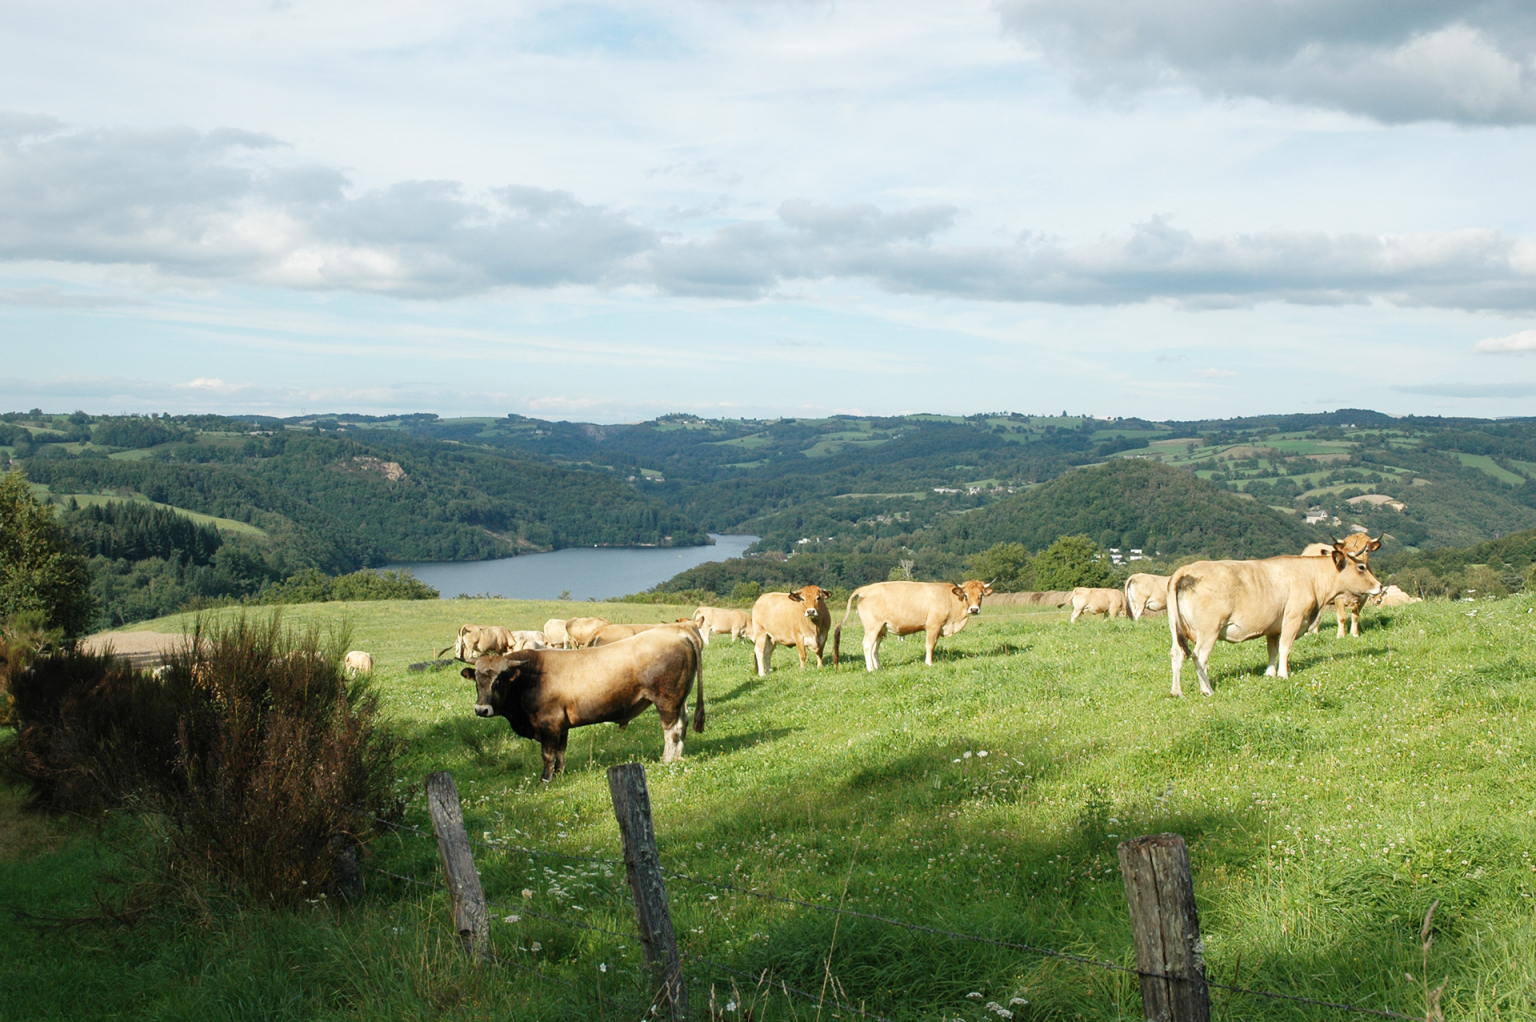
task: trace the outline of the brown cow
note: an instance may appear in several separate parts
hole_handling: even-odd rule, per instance
[[[475,712],[480,717],[504,716],[517,735],[541,742],[545,782],[562,769],[570,728],[611,721],[624,727],[649,705],[656,705],[664,732],[663,763],[678,760],[683,754],[687,697],[696,676],[698,685],[693,721],[694,731],[703,732],[705,721],[702,656],[697,644],[682,630],[663,629],[597,648],[571,651],[531,651],[511,656],[484,656],[460,673],[477,684]]]
[[[879,647],[887,631],[899,637],[920,632],[926,632],[925,664],[932,666],[935,646],[940,636],[951,636],[963,630],[971,617],[979,613],[983,597],[994,593],[989,584],[976,580],[968,580],[962,584],[895,581],[874,583],[854,590],[850,595],[844,619],[838,624],[834,637],[834,665],[840,663],[840,634],[853,610],[855,600],[859,601],[858,611],[864,631],[863,646],[866,671],[880,668]]]
[[[1118,617],[1129,617],[1126,594],[1118,589],[1083,587],[1076,587],[1073,591],[1071,604],[1073,609],[1068,623],[1074,623],[1084,614],[1104,614],[1111,618]]]
[[[1350,634],[1354,637],[1359,637],[1359,627],[1360,613],[1365,602],[1364,597],[1344,595],[1333,601],[1338,625],[1337,638],[1345,638],[1345,619],[1350,621]],[[1373,539],[1366,533],[1353,533],[1341,541],[1341,546],[1346,552],[1359,557],[1368,564],[1369,553],[1381,548],[1381,539]],[[1303,556],[1327,556],[1332,548],[1329,544],[1315,543],[1307,546],[1302,553]],[[1319,617],[1312,622],[1308,630],[1309,635],[1319,632],[1320,612]]]
[[[595,617],[581,617],[569,619],[566,623],[566,629],[568,640],[568,646],[575,648],[582,648],[588,645],[595,634],[609,623],[606,619]]]
[[[806,667],[806,651],[808,646],[813,649],[819,667],[824,666],[823,650],[830,627],[830,614],[825,599],[828,592],[817,585],[807,585],[793,592],[769,592],[759,597],[753,606],[751,633],[758,676],[766,676],[771,666],[771,657],[775,644],[792,645],[797,647],[802,668]]]
[[[543,629],[547,644],[552,647],[569,648],[569,643],[565,619],[552,618],[545,622]]]
[[[1171,636],[1172,695],[1182,696],[1180,677],[1183,661],[1193,648],[1202,695],[1214,694],[1208,679],[1208,658],[1217,640],[1239,642],[1265,635],[1270,662],[1265,676],[1288,677],[1288,655],[1295,640],[1323,606],[1344,594],[1375,595],[1382,587],[1362,558],[1345,552],[1341,544],[1335,544],[1330,557],[1284,556],[1248,561],[1200,561],[1180,568],[1170,577],[1168,614]]]
[[[454,649],[455,659],[469,662],[482,655],[507,652],[511,647],[513,639],[510,630],[502,626],[480,626],[467,624],[460,626],[454,645],[438,652],[439,658],[450,649]]]
[[[733,645],[741,635],[750,635],[752,618],[748,611],[700,606],[694,611],[693,620],[699,629],[706,646],[712,633],[729,634]]]
[[[1124,589],[1131,618],[1136,621],[1145,614],[1166,610],[1167,602],[1167,584],[1169,577],[1147,573],[1134,573],[1127,579]]]

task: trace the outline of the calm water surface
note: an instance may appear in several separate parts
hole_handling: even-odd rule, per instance
[[[490,561],[397,563],[388,567],[408,569],[424,582],[439,590],[444,598],[453,598],[461,593],[484,594],[513,599],[554,599],[568,589],[572,600],[603,599],[646,590],[691,567],[740,556],[757,536],[711,534],[715,545],[678,548],[575,548]]]

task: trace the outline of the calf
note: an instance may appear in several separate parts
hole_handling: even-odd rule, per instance
[[[1193,649],[1202,695],[1214,694],[1208,679],[1208,658],[1218,639],[1236,643],[1264,635],[1270,656],[1266,676],[1288,677],[1288,654],[1297,636],[1305,629],[1322,607],[1342,595],[1373,596],[1382,588],[1362,558],[1348,553],[1337,542],[1327,556],[1283,556],[1251,561],[1200,561],[1180,568],[1170,577],[1168,614],[1171,636],[1172,695],[1182,696],[1180,673],[1185,658]]]
[[[477,684],[474,711],[480,717],[505,716],[515,734],[538,741],[542,747],[544,783],[562,769],[570,728],[611,721],[623,727],[652,704],[658,709],[664,736],[663,763],[682,758],[688,693],[697,677],[698,688],[693,719],[694,732],[703,732],[705,721],[702,658],[698,644],[682,629],[659,629],[601,647],[568,651],[530,651],[510,656],[483,656],[460,673]]]

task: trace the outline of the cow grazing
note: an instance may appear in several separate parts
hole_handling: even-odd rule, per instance
[[[510,633],[512,639],[507,652],[518,652],[531,649],[545,649],[550,647],[545,632],[534,630],[517,630]]]
[[[588,645],[597,632],[610,623],[606,619],[595,617],[579,617],[566,620],[567,646],[571,648],[582,648]]]
[[[1083,614],[1104,614],[1111,618],[1118,617],[1129,617],[1126,594],[1118,589],[1078,587],[1073,590],[1071,604],[1073,610],[1068,623],[1075,623]]]
[[[566,629],[566,620],[553,618],[545,622],[543,629],[546,636],[546,643],[551,647],[569,648],[569,641]]]
[[[1139,620],[1142,615],[1166,610],[1167,602],[1167,584],[1170,577],[1146,573],[1134,573],[1127,579],[1124,590],[1130,615],[1133,620]]]
[[[751,635],[752,615],[745,611],[740,610],[700,606],[694,611],[693,620],[700,631],[706,646],[712,633],[729,634],[733,645],[741,635]]]
[[[1288,677],[1288,655],[1294,642],[1322,607],[1344,594],[1373,596],[1383,589],[1363,559],[1347,552],[1337,543],[1329,556],[1283,556],[1251,561],[1200,561],[1180,568],[1170,577],[1168,615],[1171,637],[1172,695],[1182,696],[1180,673],[1186,656],[1193,650],[1202,694],[1214,694],[1208,678],[1208,658],[1218,639],[1236,643],[1263,636],[1267,639],[1269,665],[1265,676]]]
[[[482,626],[465,624],[460,626],[454,644],[438,652],[439,658],[452,648],[456,659],[470,662],[482,655],[507,652],[512,644],[511,631],[503,626]]]
[[[1345,638],[1345,620],[1349,620],[1351,636],[1359,638],[1359,622],[1365,599],[1351,595],[1342,595],[1334,603],[1338,627],[1337,638]],[[1374,539],[1365,533],[1353,533],[1340,542],[1346,552],[1359,557],[1367,563],[1370,552],[1380,549],[1381,539]],[[1307,546],[1302,553],[1303,556],[1327,556],[1332,548],[1329,544],[1315,543]],[[1309,634],[1317,634],[1320,624],[1320,616],[1312,622],[1308,630]]]
[[[570,651],[530,651],[510,656],[483,656],[460,674],[476,683],[475,713],[482,717],[505,716],[515,734],[540,742],[543,756],[542,782],[562,770],[570,728],[611,721],[623,727],[652,704],[659,710],[664,736],[663,763],[682,758],[688,694],[696,677],[698,685],[693,721],[694,731],[703,732],[705,721],[703,665],[700,645],[685,630],[665,628],[645,633],[606,646]]]
[[[605,645],[635,636],[643,632],[662,627],[670,627],[670,624],[650,623],[608,623],[598,630],[586,644],[587,647]],[[687,624],[692,628],[692,622],[688,620]]]
[[[1379,606],[1386,607],[1393,607],[1402,606],[1414,603],[1422,602],[1422,598],[1413,596],[1394,584],[1386,587],[1381,594],[1374,598],[1372,602]]]
[[[769,592],[759,597],[753,606],[751,633],[758,676],[766,676],[771,666],[771,656],[776,643],[797,648],[802,668],[806,667],[806,651],[808,646],[814,651],[818,667],[824,666],[823,654],[831,616],[825,601],[827,591],[816,585],[807,585],[793,592]]]
[[[346,653],[344,659],[344,669],[348,675],[371,673],[374,668],[373,658],[368,652],[357,650],[353,650]]]
[[[932,666],[935,646],[940,636],[952,636],[963,630],[971,617],[979,613],[983,598],[994,593],[989,584],[976,580],[969,580],[961,584],[902,581],[879,582],[858,588],[850,595],[844,619],[838,624],[834,637],[834,666],[840,665],[840,636],[857,600],[859,614],[864,631],[863,646],[866,671],[879,669],[879,647],[887,631],[899,637],[920,632],[926,632],[925,664]]]

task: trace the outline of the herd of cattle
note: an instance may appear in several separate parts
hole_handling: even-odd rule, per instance
[[[461,625],[452,647],[456,659],[468,663],[460,674],[476,683],[475,714],[506,717],[515,733],[541,743],[545,782],[562,769],[570,728],[605,722],[627,723],[653,704],[659,712],[664,736],[663,762],[682,757],[688,693],[697,685],[692,727],[701,733],[705,720],[702,649],[714,634],[752,640],[757,674],[766,677],[776,645],[795,647],[802,668],[811,654],[822,667],[827,637],[832,634],[834,667],[839,665],[841,632],[856,607],[863,627],[864,669],[878,671],[883,637],[926,634],[925,664],[931,665],[937,640],[960,633],[993,591],[990,584],[972,579],[961,584],[891,581],[862,586],[850,594],[843,619],[833,629],[826,590],[812,584],[795,591],[764,593],[749,611],[699,606],[692,617],[656,624],[619,624],[595,617],[549,620],[541,631],[516,631],[498,626]],[[1139,618],[1166,610],[1171,638],[1172,695],[1182,696],[1180,677],[1185,657],[1194,655],[1202,694],[1213,695],[1206,666],[1215,642],[1267,638],[1270,676],[1288,677],[1288,654],[1298,635],[1316,629],[1323,607],[1334,604],[1341,638],[1348,617],[1353,635],[1359,636],[1359,614],[1367,599],[1386,606],[1415,601],[1394,586],[1384,588],[1369,569],[1368,556],[1381,542],[1360,533],[1330,544],[1315,544],[1299,555],[1244,561],[1199,561],[1166,575],[1134,574],[1121,589],[1078,588],[1071,594],[1072,623],[1086,613]]]

